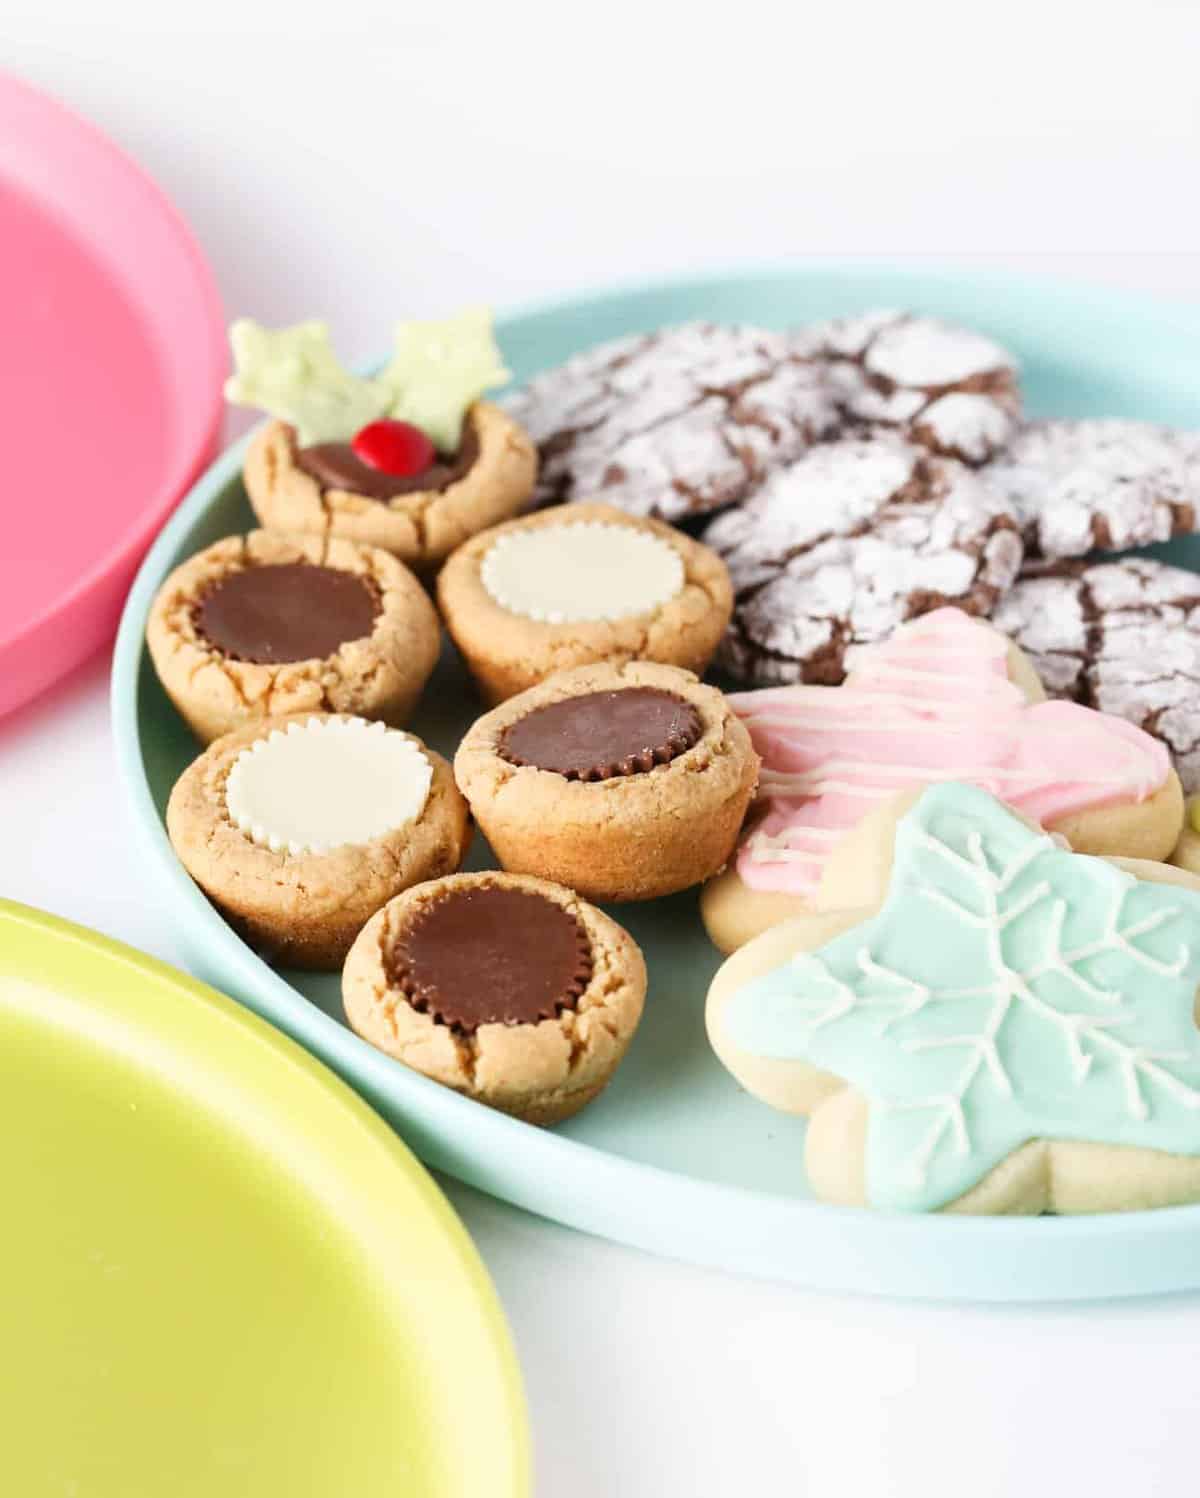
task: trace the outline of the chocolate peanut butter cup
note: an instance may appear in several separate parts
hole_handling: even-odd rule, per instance
[[[266,718],[302,712],[347,713],[400,726],[409,717],[438,658],[441,631],[436,613],[422,584],[393,555],[335,537],[258,531],[218,540],[179,566],[165,579],[152,604],[147,627],[147,645],[162,685],[190,728],[204,744]]]
[[[569,697],[537,707],[505,728],[499,737],[499,754],[512,765],[533,767],[562,775],[569,780],[596,781],[645,773],[678,757],[697,743],[704,729],[696,706],[673,693],[647,685]]]
[[[405,494],[440,492],[464,478],[475,464],[480,452],[479,438],[472,420],[464,423],[461,441],[457,450],[451,454],[440,455],[432,465],[418,473],[402,476],[371,466],[358,456],[349,442],[330,442],[295,448],[295,465],[315,480],[324,490],[333,489],[359,495],[383,502]]]
[[[455,777],[503,869],[556,882],[591,900],[614,902],[651,899],[677,893],[710,877],[728,861],[757,783],[759,762],[748,733],[720,692],[684,670],[638,659],[618,664],[600,663],[557,673],[481,717],[465,736],[455,756]]]
[[[420,912],[399,934],[385,957],[389,982],[404,993],[414,1008],[467,1035],[486,1024],[533,1025],[574,1007],[589,984],[592,971],[591,945],[579,921],[564,907],[529,890],[489,885],[455,888]]]
[[[380,611],[379,594],[370,579],[354,572],[302,562],[250,567],[218,577],[194,605],[194,620],[197,633],[231,659],[260,664],[288,663],[330,657],[346,642],[370,636]]]
[[[550,881],[491,870],[453,875],[407,889],[365,924],[347,956],[341,983],[346,1018],[356,1033],[398,1061],[472,1099],[534,1124],[552,1124],[575,1114],[602,1091],[623,1057],[641,1016],[646,990],[646,966],[637,945],[621,926],[570,889]]]

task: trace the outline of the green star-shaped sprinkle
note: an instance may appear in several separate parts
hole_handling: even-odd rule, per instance
[[[295,427],[301,444],[349,440],[365,425],[383,415],[391,394],[379,381],[364,379],[345,371],[330,345],[327,326],[317,320],[272,331],[247,318],[235,321],[229,333],[236,371],[226,383],[225,395],[232,403],[261,409]]]
[[[1075,1139],[1200,1156],[1200,1035],[1192,1013],[1200,975],[1200,894],[1191,889],[1136,878],[1107,860],[1067,852],[983,791],[957,783],[930,787],[898,825],[890,889],[879,914],[744,986],[731,998],[726,1024],[743,1050],[766,1057],[803,1060],[844,1078],[868,1099],[867,1200],[877,1206],[929,1211],[958,1198],[1027,1139]]]
[[[453,452],[460,443],[463,417],[470,406],[484,391],[504,384],[510,377],[494,340],[489,308],[468,308],[448,320],[404,323],[397,327],[394,356],[379,377],[392,393],[388,415],[420,427],[443,454]]]

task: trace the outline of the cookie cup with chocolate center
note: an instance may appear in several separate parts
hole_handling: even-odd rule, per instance
[[[677,892],[710,877],[729,859],[757,782],[759,762],[747,731],[719,691],[679,668],[646,662],[584,666],[556,674],[483,716],[468,732],[455,758],[456,780],[503,868],[564,883],[589,899],[610,902],[642,900]]]
[[[269,720],[219,738],[185,770],[172,791],[166,816],[169,838],[186,870],[237,930],[277,965],[337,970],[364,923],[393,896],[413,885],[458,870],[470,843],[471,831],[467,806],[455,786],[450,765],[413,735],[343,715],[303,714]],[[351,753],[322,758],[327,746],[316,744],[318,757],[292,772],[286,762],[290,741],[312,756],[305,735],[318,737],[339,722],[371,735],[374,766]],[[289,814],[299,806],[329,840],[289,841]],[[382,810],[372,826],[372,795],[381,798],[397,792],[402,803],[390,826]],[[247,777],[247,767],[257,777],[230,803],[230,775]],[[404,803],[401,781],[413,771],[420,783]],[[347,837],[338,838],[338,819],[345,815]],[[393,750],[392,759],[377,757],[380,748]]]
[[[473,537],[453,553],[438,577],[438,602],[448,628],[485,700],[495,705],[560,670],[599,661],[651,660],[703,673],[732,616],[733,596],[727,567],[714,551],[662,522],[639,518],[602,503],[574,503],[503,524]]]
[[[402,725],[414,709],[439,655],[439,619],[420,583],[404,565],[384,551],[342,540],[259,531],[221,539],[174,570],[163,583],[151,607],[146,644],[164,689],[201,743],[274,716],[306,711],[345,712]]]
[[[334,483],[324,483],[304,467],[293,429],[278,420],[269,421],[255,436],[247,453],[244,471],[245,488],[258,518],[268,529],[342,537],[389,551],[420,573],[433,573],[454,548],[479,531],[519,513],[532,493],[537,467],[536,451],[523,429],[495,405],[478,401],[465,416],[463,447],[469,443],[473,457],[462,472],[451,456],[444,486],[422,488],[418,480],[396,480],[392,494],[377,498]]]
[[[490,871],[457,875],[418,886],[392,900],[367,923],[347,956],[341,984],[348,1023],[367,1041],[424,1075],[493,1107],[535,1124],[550,1124],[573,1115],[603,1089],[622,1058],[640,1019],[646,990],[646,969],[640,950],[623,928],[568,889],[545,880]]]

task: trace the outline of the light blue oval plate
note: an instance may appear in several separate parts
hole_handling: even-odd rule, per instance
[[[1200,1207],[1074,1219],[988,1220],[898,1216],[824,1206],[809,1199],[802,1166],[804,1123],[771,1112],[742,1093],[708,1052],[702,1005],[717,959],[701,928],[694,894],[616,912],[646,951],[652,982],[645,1020],[615,1082],[582,1116],[549,1133],[489,1111],[413,1073],[360,1041],[342,1022],[336,977],[275,973],[231,932],[177,863],[161,816],[172,784],[197,749],[160,689],[143,647],[145,620],[155,590],[173,565],[215,539],[253,525],[239,479],[244,444],[226,453],[193,489],[148,556],[127,603],[113,666],[113,712],[119,764],[153,885],[195,972],[241,999],[327,1061],[388,1117],[427,1163],[539,1214],[670,1256],[825,1288],[907,1296],[999,1300],[1099,1297],[1200,1287]],[[758,271],[649,285],[533,308],[500,320],[499,337],[518,381],[599,340],[688,318],[738,319],[778,326],[882,304],[910,307],[969,323],[996,337],[1021,356],[1030,409],[1045,415],[1124,415],[1200,427],[1200,313],[1108,290],[947,270],[900,271],[860,265]],[[479,710],[461,669],[447,652],[412,729],[450,754]],[[1200,571],[1200,543],[1190,538],[1163,553]]]

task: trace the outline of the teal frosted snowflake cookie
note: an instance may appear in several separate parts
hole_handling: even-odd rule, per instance
[[[724,964],[710,992],[708,1022],[716,1052],[745,1086],[776,1106],[812,1115],[805,1157],[812,1186],[824,1198],[903,1210],[1043,1211],[1110,1210],[1200,1200],[1200,1036],[1194,1015],[1200,974],[1200,881],[1157,864],[1114,861],[1074,854],[981,790],[953,782],[930,787],[878,821],[878,838],[893,843],[890,881],[879,909],[814,913],[767,932]]]

